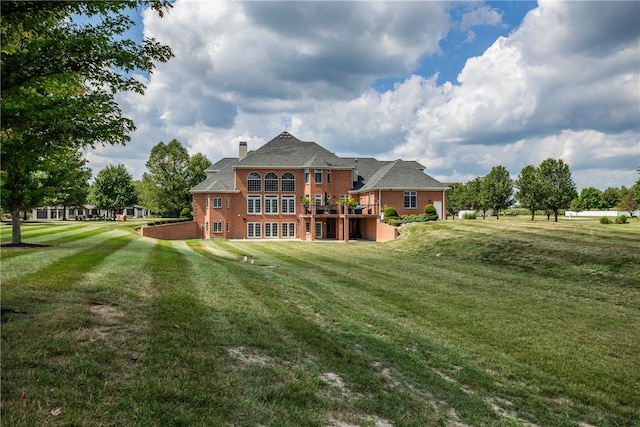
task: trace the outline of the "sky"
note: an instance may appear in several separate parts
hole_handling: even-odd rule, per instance
[[[117,97],[124,114],[134,120],[137,127],[128,146],[99,147],[86,153],[94,174],[110,164],[124,164],[135,180],[141,178],[153,145],[177,139],[193,154],[202,153],[214,162],[223,157],[237,157],[239,141],[246,141],[253,151],[285,130],[304,141],[314,141],[340,156],[416,160],[426,166],[426,173],[443,182],[466,182],[489,173],[494,166],[505,166],[515,180],[523,167],[551,157],[569,164],[577,189],[630,186],[639,178],[640,154],[640,2],[576,2],[501,2],[263,1],[233,2],[177,0],[162,20],[150,10],[136,11],[134,36],[152,37],[171,46],[176,58],[158,66],[151,75],[140,75],[147,88],[144,96],[127,92]]]

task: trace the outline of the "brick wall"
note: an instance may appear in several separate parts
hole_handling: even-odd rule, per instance
[[[140,228],[140,233],[142,236],[165,240],[176,240],[201,238],[201,230],[196,221],[186,221],[188,222],[183,222],[171,224],[166,224],[151,226],[145,226]]]
[[[399,234],[397,228],[384,223],[378,220],[376,230],[376,242],[383,242],[390,241],[396,239]]]

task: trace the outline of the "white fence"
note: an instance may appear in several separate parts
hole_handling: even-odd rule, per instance
[[[583,211],[579,212],[573,211],[565,211],[565,216],[570,218],[573,217],[617,217],[621,215],[629,216],[629,211]],[[633,211],[633,216],[637,217],[640,216],[640,210]]]

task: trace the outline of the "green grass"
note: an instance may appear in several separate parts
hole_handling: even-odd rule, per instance
[[[283,241],[158,241],[137,236],[129,223],[24,224],[24,241],[47,245],[39,248],[2,248],[0,276],[2,287],[2,426],[56,425],[315,426],[607,426],[640,426],[640,222],[636,219],[625,225],[602,225],[595,220],[528,221],[525,217],[412,224],[402,228],[401,239],[383,244]],[[0,226],[2,242],[10,241],[9,225]],[[242,263],[244,255],[255,262]]]

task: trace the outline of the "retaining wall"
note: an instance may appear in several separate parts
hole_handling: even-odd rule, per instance
[[[178,223],[149,226],[140,227],[140,233],[142,236],[165,240],[177,240],[201,238],[202,231],[195,221],[187,221]]]

